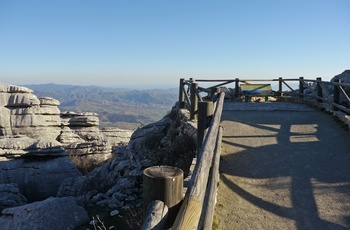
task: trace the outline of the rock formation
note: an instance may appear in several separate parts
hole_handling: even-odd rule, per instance
[[[17,184],[0,184],[0,211],[1,211],[6,208],[19,206],[24,205],[27,203],[27,199],[20,193]]]
[[[331,82],[334,82],[336,78],[337,79],[340,80],[341,84],[342,83],[350,84],[350,70],[346,70],[342,73],[337,75],[332,78]],[[345,96],[341,93],[340,96],[340,104],[341,104],[347,107],[350,107],[348,101]],[[349,95],[350,95],[350,87],[344,87],[345,92]]]
[[[111,128],[106,131],[98,129],[99,121],[96,113],[81,113],[67,112],[61,113],[58,107],[61,103],[53,98],[45,97],[39,99],[34,95],[32,90],[24,87],[0,83],[0,184],[8,184],[13,183],[18,186],[20,192],[31,202],[44,199],[50,196],[56,195],[59,185],[68,177],[77,177],[82,175],[68,157],[68,155],[73,155],[93,158],[97,162],[102,162],[111,157],[112,147],[128,141],[128,135],[130,138],[132,131],[118,130],[115,134]],[[117,138],[120,133],[122,138]]]
[[[58,196],[77,196],[79,201],[85,204],[91,204],[104,205],[113,208],[140,206],[142,191],[142,172],[146,167],[156,165],[167,165],[179,167],[187,174],[193,158],[196,152],[196,129],[193,124],[189,121],[189,115],[187,111],[173,108],[170,114],[166,116],[161,120],[155,123],[147,125],[139,129],[134,132],[128,145],[116,149],[113,160],[107,162],[101,167],[95,169],[87,175],[79,177],[66,179],[59,189]]]
[[[86,222],[89,221],[89,217],[87,213],[82,207],[77,205],[76,199],[72,197],[56,198],[51,197],[43,201],[36,202],[22,206],[4,209],[0,218],[0,225],[2,230],[22,229],[24,230],[35,229],[39,230],[54,229],[60,230],[65,229],[74,229]]]
[[[142,172],[146,167],[156,165],[166,165],[180,167],[187,174],[193,158],[196,153],[196,129],[190,121],[188,112],[174,107],[170,113],[161,120],[155,123],[147,125],[133,132],[114,128],[105,128],[101,130],[98,127],[99,121],[96,113],[88,113],[60,112],[58,108],[59,102],[55,99],[46,97],[38,99],[31,90],[23,87],[0,84],[0,185],[0,207],[4,209],[0,218],[0,224],[5,230],[12,227],[24,229],[45,229],[49,226],[58,226],[57,229],[73,228],[85,221],[85,215],[76,204],[75,196],[79,204],[89,205],[91,204],[107,206],[113,209],[141,206],[142,188]],[[107,160],[102,166],[83,176],[67,156],[90,157],[100,162]],[[48,198],[56,195],[63,198]],[[53,222],[57,219],[61,223]],[[122,144],[130,141],[128,145]],[[56,218],[48,218],[54,215]]]

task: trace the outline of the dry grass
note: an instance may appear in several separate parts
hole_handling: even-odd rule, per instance
[[[95,168],[100,166],[104,163],[103,162],[99,162],[95,159],[90,158],[86,156],[69,155],[69,157],[71,160],[76,166],[79,171],[84,175],[85,175],[91,171]]]

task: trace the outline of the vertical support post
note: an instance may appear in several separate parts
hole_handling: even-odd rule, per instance
[[[304,97],[303,93],[304,95],[304,87],[303,83],[304,77],[299,77],[299,98],[303,98]]]
[[[235,81],[235,98],[239,97],[239,78],[236,78]]]
[[[181,205],[181,202],[183,198],[183,171],[179,168],[168,166],[155,166],[147,168],[143,171],[143,205],[144,213],[146,213],[149,204],[154,200],[159,200],[164,202],[169,208],[167,222],[166,220],[165,227],[166,229],[171,228]]]
[[[190,119],[194,119],[193,120],[197,119],[198,107],[198,99],[197,95],[198,83],[194,83],[194,81],[191,85],[190,92],[191,105],[190,114]]]
[[[214,109],[214,103],[210,101],[204,101],[198,103],[198,118],[197,125],[198,123],[197,130],[197,142],[198,152],[201,149],[203,141],[205,137],[205,130],[209,127],[213,113]]]
[[[317,97],[323,97],[322,86],[321,88],[322,81],[321,83],[322,79],[323,78],[319,77],[317,79],[316,77],[317,83],[317,89],[316,87],[317,93]],[[322,102],[322,99],[317,98],[316,102],[317,100],[317,104],[318,103]]]
[[[184,89],[185,79],[181,78],[180,80],[179,87],[179,108],[184,108],[185,106],[185,98]]]
[[[214,87],[215,88],[211,88],[211,97],[212,101],[215,101],[216,99],[216,95],[220,93],[220,88]]]
[[[340,93],[339,86],[335,85],[334,86],[334,98],[333,100],[335,104],[340,104]],[[337,83],[341,83],[341,80],[339,79],[335,79],[334,82]],[[333,110],[336,111],[340,110],[335,106],[333,106]]]
[[[282,96],[282,89],[283,91],[282,86],[282,77],[279,77],[279,85],[278,96]]]

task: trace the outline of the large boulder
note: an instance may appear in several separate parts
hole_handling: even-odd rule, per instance
[[[20,193],[17,184],[0,184],[0,213],[3,209],[11,207],[15,207],[19,206],[24,205],[27,203],[27,199]]]
[[[0,223],[1,229],[6,230],[18,229],[25,230],[33,230],[31,229],[41,230],[52,229],[50,230],[74,229],[90,220],[86,211],[82,207],[77,205],[76,199],[72,197],[58,198],[52,198],[52,197],[42,201],[33,203],[17,207],[4,209],[0,218]]]
[[[334,82],[336,79],[341,81],[341,83],[343,83],[350,84],[350,70],[346,70],[340,74],[337,75],[332,78],[331,82]],[[341,104],[347,107],[350,107],[350,106],[346,97],[341,93],[340,98],[340,104]],[[344,87],[344,89],[348,96],[350,95],[350,87]]]
[[[39,156],[35,157],[22,157],[10,160],[0,162],[0,183],[5,184],[14,183],[18,185],[20,193],[24,195],[28,200],[28,202],[31,202],[45,199],[51,196],[55,196],[61,183],[67,178],[81,176],[81,174],[76,167],[67,156],[63,157],[58,157]]]

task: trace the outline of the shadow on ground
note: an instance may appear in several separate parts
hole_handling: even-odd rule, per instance
[[[326,114],[319,112],[290,112],[276,111],[272,112],[264,111],[259,113],[250,111],[224,111],[222,118],[222,124],[224,128],[223,146],[226,150],[221,159],[221,180],[236,194],[253,205],[274,214],[294,221],[297,229],[350,229],[350,134],[342,129]],[[285,206],[268,201],[264,197],[251,193],[237,184],[230,176],[251,179],[272,179],[277,181],[281,178],[289,178],[289,183],[265,184],[265,189],[273,190],[285,185],[290,194],[291,206]],[[333,204],[327,209],[327,201]]]

